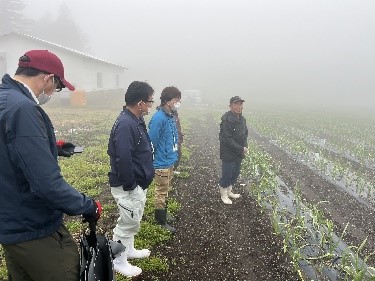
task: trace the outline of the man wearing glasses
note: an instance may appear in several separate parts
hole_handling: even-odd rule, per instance
[[[149,113],[153,104],[153,96],[154,90],[150,85],[144,82],[134,81],[129,86],[125,95],[125,106],[112,127],[108,145],[108,153],[110,157],[110,165],[111,169],[108,175],[112,194],[117,204],[119,212],[119,217],[116,225],[113,231],[113,241],[119,241],[125,245],[126,249],[120,256],[114,259],[114,270],[128,277],[132,277],[141,274],[142,269],[129,263],[127,259],[142,258],[147,258],[150,254],[149,249],[143,249],[137,250],[134,246],[134,236],[138,233],[145,206],[147,190],[153,179],[154,175],[152,146],[143,117]]]
[[[53,93],[66,86],[70,91],[75,89],[64,77],[64,68],[60,59],[54,54],[46,50],[31,50],[20,57],[17,70],[13,78],[7,74],[3,76],[0,88],[0,235],[0,242],[3,247],[9,276],[8,280],[79,280],[79,256],[77,244],[63,223],[63,215],[82,215],[88,221],[96,222],[99,218],[101,210],[100,204],[80,193],[65,181],[61,173],[57,159],[58,154],[53,126],[47,114],[39,105],[48,101]]]

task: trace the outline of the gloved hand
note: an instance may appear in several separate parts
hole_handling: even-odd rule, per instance
[[[100,217],[102,212],[102,207],[99,201],[96,201],[92,199],[93,203],[95,207],[95,211],[94,213],[84,214],[82,215],[83,219],[83,223],[84,223],[88,222],[90,225],[96,225],[96,224]]]
[[[64,140],[60,140],[56,142],[58,151],[58,156],[69,157],[74,154],[74,149],[76,146],[71,143],[67,142],[62,141]]]

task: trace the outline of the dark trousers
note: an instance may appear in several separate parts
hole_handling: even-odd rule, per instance
[[[69,232],[63,224],[59,230],[47,237],[35,240],[9,245],[2,245],[4,250],[5,257],[10,281],[45,281],[49,280],[58,281],[79,281],[79,256],[77,244]]]
[[[242,159],[238,159],[240,160],[232,161],[222,161],[222,176],[220,180],[219,181],[219,185],[224,188],[226,188],[230,186],[235,184],[237,180],[240,173]]]

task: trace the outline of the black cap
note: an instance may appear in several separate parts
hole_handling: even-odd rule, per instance
[[[240,102],[244,102],[246,101],[241,98],[242,97],[237,96],[235,96],[230,99],[230,104],[234,103],[235,102],[242,101]]]

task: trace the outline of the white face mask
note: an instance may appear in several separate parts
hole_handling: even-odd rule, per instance
[[[40,106],[41,105],[42,105],[46,103],[51,99],[51,95],[48,95],[46,94],[44,88],[43,91],[37,98]],[[44,81],[46,83],[48,79],[47,80],[45,76]],[[54,84],[54,79],[53,82]],[[52,78],[53,80],[53,77]]]
[[[147,108],[147,112],[142,112],[142,116],[145,116],[150,114],[152,109],[153,108]]]
[[[177,103],[173,103],[172,106],[172,110],[178,111],[176,110],[180,107],[181,103],[179,102],[175,102]]]
[[[41,105],[42,105],[48,102],[51,98],[51,96],[49,96],[43,91],[37,98],[40,106]]]
[[[147,112],[143,112],[142,110],[141,116],[145,116],[151,113],[152,108],[148,107],[147,104],[148,103],[142,102],[146,105],[147,109]],[[140,102],[138,105],[140,106]]]

